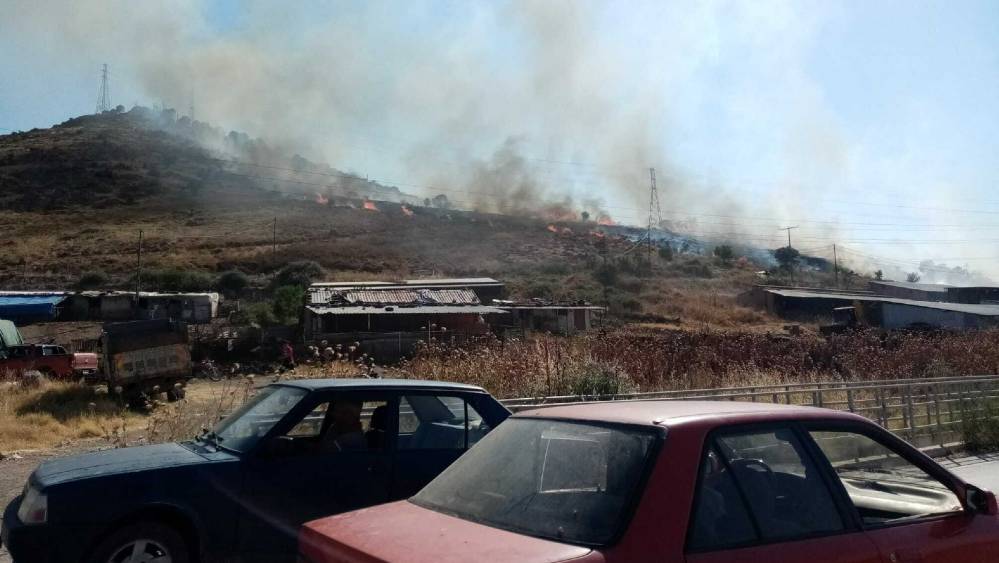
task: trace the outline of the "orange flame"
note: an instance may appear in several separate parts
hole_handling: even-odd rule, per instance
[[[315,193],[315,202],[318,204],[323,205],[327,205],[329,202],[329,198],[326,197],[319,193]]]
[[[553,233],[558,233],[558,228],[554,225],[551,224],[546,227],[548,231],[552,232]]]
[[[601,214],[597,219],[597,224],[605,226],[613,226],[617,224],[611,219],[609,215]]]
[[[563,227],[561,231],[561,234],[566,235],[572,235],[573,233],[573,231],[568,227]]]
[[[413,216],[414,212],[408,207],[402,204],[401,209],[404,215],[409,216]]]
[[[601,231],[600,231],[595,230],[590,232],[591,235],[598,238],[605,238],[606,235]]]
[[[374,211],[379,211],[379,210],[373,201],[369,200],[365,200],[363,203],[363,208],[367,210]]]

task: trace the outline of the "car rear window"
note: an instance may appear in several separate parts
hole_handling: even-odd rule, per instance
[[[533,536],[586,545],[603,545],[611,542],[626,522],[651,458],[655,435],[654,431],[629,427],[537,419],[510,419],[496,429],[410,500],[415,504],[476,522]]]

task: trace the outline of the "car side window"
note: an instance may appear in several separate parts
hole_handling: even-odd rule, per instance
[[[290,430],[286,434],[286,436],[297,438],[316,437],[321,433],[323,426],[323,422],[330,403],[327,401],[319,404],[308,413]]]
[[[791,540],[843,531],[845,526],[832,495],[818,469],[794,433],[786,429],[723,434],[718,437],[702,463],[700,488],[694,514],[690,548],[700,550],[720,549],[753,541],[768,541]],[[752,526],[746,526],[747,514]]]
[[[864,524],[870,526],[889,524],[896,521],[941,514],[962,512],[963,508],[957,495],[941,482],[904,458],[892,449],[863,434],[853,432],[831,431],[810,431],[811,436],[831,464]]]
[[[479,413],[464,398],[456,396],[421,395],[408,395],[401,398],[399,413],[399,449],[462,449],[470,447],[485,435],[491,429]]]
[[[697,551],[721,549],[754,542],[758,540],[754,525],[730,471],[725,467],[720,455],[712,448],[707,451],[701,463],[699,483],[692,519],[693,523],[687,549]]]

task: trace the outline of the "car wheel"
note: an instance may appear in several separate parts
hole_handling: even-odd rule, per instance
[[[181,534],[171,527],[153,522],[144,522],[121,528],[102,541],[91,559],[91,563],[134,563],[138,562],[161,563],[189,563],[187,544]]]

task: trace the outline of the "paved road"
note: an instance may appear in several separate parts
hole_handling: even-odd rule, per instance
[[[989,454],[980,456],[970,456],[955,458],[945,458],[936,460],[966,481],[972,484],[999,494],[999,454]]]

